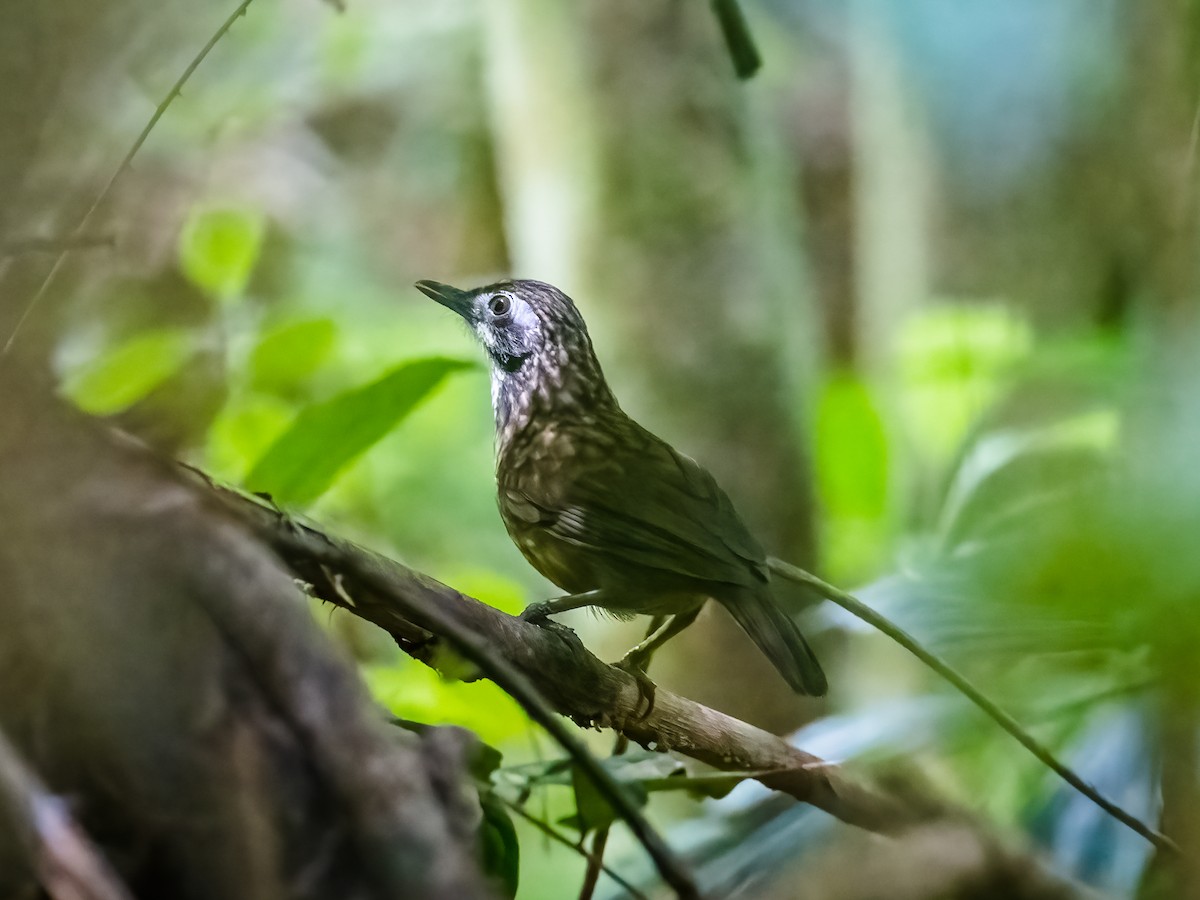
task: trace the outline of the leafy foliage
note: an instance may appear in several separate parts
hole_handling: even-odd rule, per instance
[[[740,783],[763,773],[746,772],[690,771],[690,767],[704,769],[672,753],[631,748],[624,753],[605,758],[601,763],[615,781],[626,789],[639,806],[645,805],[652,793],[683,792],[695,799],[724,797]],[[613,823],[617,814],[587,777],[571,760],[563,758],[502,768],[493,773],[493,781],[499,789],[526,799],[533,791],[553,786],[571,787],[575,812],[560,819],[560,823],[569,826],[582,834],[602,829]]]
[[[322,495],[343,469],[388,433],[452,372],[471,367],[470,363],[447,359],[435,358],[407,363],[398,367],[371,384],[344,393],[303,410],[292,425],[268,448],[246,477],[249,489],[270,494],[277,502],[306,506]]]
[[[261,212],[247,208],[225,207],[199,207],[190,212],[180,234],[179,251],[181,270],[188,279],[215,299],[226,302],[235,299],[245,290],[260,255],[266,230],[266,222]]]
[[[160,328],[139,333],[87,364],[72,372],[62,385],[62,392],[85,411],[97,415],[107,415],[123,411],[142,399],[181,370],[195,351],[194,337],[189,330],[181,328]]]

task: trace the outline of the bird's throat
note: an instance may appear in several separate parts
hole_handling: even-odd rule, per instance
[[[548,360],[535,355],[510,370],[493,362],[491,373],[491,388],[497,438],[501,444],[507,443],[513,436],[526,428],[578,417],[603,409],[616,408],[616,402],[597,366],[586,373],[571,368],[551,364]]]

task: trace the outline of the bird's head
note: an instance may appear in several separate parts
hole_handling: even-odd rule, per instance
[[[415,284],[419,291],[462,316],[486,349],[491,365],[498,421],[533,405],[562,408],[612,400],[594,353],[585,322],[569,296],[547,283],[529,280],[504,281],[466,291],[433,281],[423,279]]]
[[[436,281],[423,280],[415,284],[420,291],[460,315],[470,326],[485,348],[493,365],[507,372],[515,372],[528,363],[541,361],[537,357],[547,355],[558,365],[570,365],[574,355],[591,352],[586,326],[570,298],[553,286],[537,281],[505,281],[465,291]]]

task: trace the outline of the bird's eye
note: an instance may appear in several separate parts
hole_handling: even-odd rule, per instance
[[[503,295],[495,295],[488,302],[488,308],[492,315],[496,317],[501,317],[509,313],[511,306],[511,302],[509,298]]]

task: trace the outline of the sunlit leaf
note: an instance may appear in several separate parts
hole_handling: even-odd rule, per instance
[[[471,367],[471,363],[443,358],[433,358],[403,364],[371,384],[351,390],[303,410],[289,429],[278,438],[257,462],[246,479],[248,489],[269,493],[277,502],[298,505],[312,503],[330,487],[340,472],[383,437],[400,422],[450,373]]]
[[[833,375],[825,384],[817,405],[816,438],[816,459],[818,486],[823,507],[833,515],[879,518],[885,510],[887,495],[888,455],[886,439],[880,413],[867,385],[853,374]]]
[[[816,480],[822,507],[826,514],[823,539],[829,569],[836,574],[853,574],[871,567],[882,550],[888,499],[889,464],[887,438],[877,404],[866,383],[850,373],[832,375],[822,389],[817,406],[815,433]]]
[[[196,350],[192,333],[185,329],[159,329],[141,333],[70,374],[63,383],[62,392],[82,409],[96,415],[110,415],[127,409],[179,371]]]
[[[899,369],[910,440],[921,451],[939,458],[948,458],[959,445],[978,416],[996,398],[1004,374],[1031,351],[1032,332],[1028,323],[1004,306],[946,305],[924,310],[906,322],[899,335],[897,345]]]
[[[283,391],[301,381],[320,367],[333,347],[337,332],[335,323],[330,319],[315,319],[287,323],[265,334],[250,356],[250,381],[252,386],[261,390],[278,392]]]
[[[259,258],[266,229],[266,218],[256,210],[234,207],[202,207],[192,210],[183,226],[179,240],[180,265],[185,276],[197,286],[216,299],[223,300],[235,299],[243,292]]]
[[[520,706],[491,681],[481,680],[469,683],[444,681],[432,668],[408,659],[403,659],[393,664],[364,666],[362,671],[372,695],[378,702],[397,716],[437,725],[452,724],[468,728],[489,744],[500,745],[525,735],[530,724]]]

